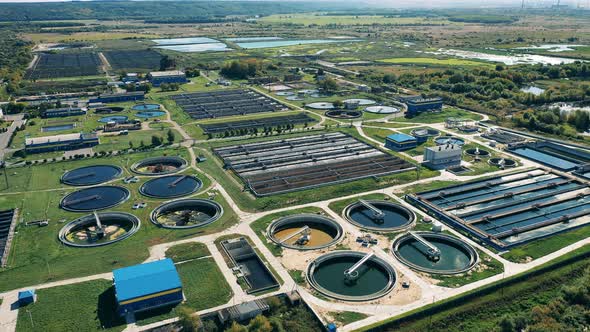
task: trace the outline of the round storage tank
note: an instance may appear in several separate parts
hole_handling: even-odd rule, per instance
[[[153,223],[163,228],[178,229],[185,229],[205,226],[219,219],[223,214],[223,209],[221,205],[215,201],[202,199],[183,199],[166,203],[160,206],[153,211],[150,218]]]
[[[361,200],[350,205],[345,208],[344,213],[346,219],[354,225],[363,229],[381,232],[386,232],[395,231],[409,227],[415,221],[415,214],[411,211],[401,205],[386,201],[380,200]]]
[[[140,193],[145,196],[164,199],[185,196],[197,192],[202,187],[202,183],[197,177],[186,175],[170,175],[152,179],[144,183],[140,188]]]
[[[334,251],[317,258],[311,262],[307,270],[307,278],[310,285],[317,291],[326,296],[340,300],[349,301],[370,301],[384,296],[390,292],[395,286],[397,276],[395,270],[386,262],[380,258],[374,255],[366,258],[367,254],[362,252],[348,251]],[[363,260],[358,266],[356,264]]]
[[[396,107],[388,106],[368,106],[370,107],[366,107],[364,111],[369,113],[380,114],[390,114],[399,113],[400,109]]]
[[[126,201],[130,196],[130,191],[123,187],[113,186],[98,186],[96,187],[86,188],[70,193],[61,200],[60,207],[65,210],[75,212],[88,212],[96,210],[100,210],[110,208],[118,205]]]
[[[152,176],[161,175],[165,175],[175,173],[180,171],[188,167],[188,162],[184,159],[180,157],[172,156],[165,156],[163,157],[154,157],[145,159],[140,161],[136,163],[131,166],[131,170],[135,173],[142,175]]]
[[[394,256],[404,264],[418,271],[434,274],[444,274],[448,275],[462,273],[467,271],[474,267],[478,260],[478,255],[474,248],[460,239],[443,233],[425,232],[411,232],[398,237],[394,242],[392,246]],[[433,250],[432,246],[437,250]]]
[[[301,250],[314,250],[328,247],[338,242],[343,237],[343,229],[337,222],[329,218],[320,215],[312,214],[299,214],[282,218],[274,222],[269,226],[268,233],[269,238],[277,244],[287,248]]]
[[[59,240],[66,245],[74,247],[95,247],[102,246],[121,241],[129,237],[138,231],[140,227],[140,220],[135,216],[127,213],[117,212],[101,212],[99,213],[86,215],[68,223],[59,231]],[[98,217],[101,227],[98,226],[97,219]]]
[[[122,175],[122,170],[119,166],[105,165],[94,165],[79,168],[65,172],[61,178],[61,182],[68,185],[77,186],[84,186],[95,185],[113,180]]]

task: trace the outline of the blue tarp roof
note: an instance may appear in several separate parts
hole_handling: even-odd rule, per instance
[[[415,141],[416,139],[415,137],[405,134],[401,133],[397,133],[395,134],[394,134],[387,136],[387,138],[396,142],[400,142]]]
[[[168,258],[163,260],[122,268],[113,271],[113,276],[117,299],[119,302],[168,290],[182,287],[180,278],[172,260]]]
[[[18,295],[18,300],[21,300],[30,298],[34,297],[35,293],[35,290],[31,289],[32,290],[27,290],[19,292]]]

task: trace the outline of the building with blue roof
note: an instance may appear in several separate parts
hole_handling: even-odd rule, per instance
[[[35,290],[33,289],[28,289],[30,290],[20,291],[18,294],[18,303],[19,307],[22,307],[27,305],[36,301],[36,297]]]
[[[385,147],[395,151],[401,151],[416,148],[418,143],[416,138],[410,135],[405,134],[401,133],[398,133],[387,136],[385,142]]]
[[[118,307],[116,311],[122,316],[169,305],[174,305],[183,301],[182,283],[175,266],[172,260],[168,258],[163,260],[122,268],[113,271],[113,279]]]

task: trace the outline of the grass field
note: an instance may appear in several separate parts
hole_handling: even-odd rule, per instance
[[[214,199],[221,204],[225,212],[221,219],[205,227],[186,230],[168,230],[157,227],[149,221],[149,212],[164,201],[156,199],[149,199],[140,195],[137,190],[142,183],[127,185],[131,193],[131,198],[126,202],[112,209],[113,211],[133,212],[142,222],[140,230],[130,238],[114,244],[98,248],[78,249],[65,246],[58,241],[57,234],[66,221],[70,221],[85,214],[67,212],[57,208],[62,196],[75,189],[59,184],[59,178],[64,170],[97,163],[96,159],[85,160],[11,169],[10,172],[18,172],[18,178],[10,180],[19,184],[4,190],[0,197],[0,205],[6,208],[27,206],[17,227],[18,234],[14,240],[8,262],[8,267],[0,270],[0,290],[5,290],[52,281],[107,272],[113,269],[141,262],[148,257],[148,247],[157,244],[221,231],[237,222],[236,215],[221,195],[217,194]],[[127,166],[138,160],[150,156],[163,154],[151,152],[101,159],[100,163]],[[46,227],[24,226],[23,222],[48,218],[50,224]],[[209,187],[211,181],[192,170],[188,170],[183,174],[196,174],[203,182],[203,188]],[[148,205],[145,209],[131,210],[131,206],[138,202],[144,202]],[[186,150],[168,150],[169,155],[184,155]],[[195,197],[208,198],[202,189]],[[1,175],[0,188],[5,188],[3,177]],[[124,185],[122,181],[116,181],[117,185]],[[125,176],[130,174],[126,169]]]
[[[476,61],[457,59],[449,58],[451,59],[425,58],[418,57],[416,58],[393,58],[378,60],[380,62],[390,64],[410,65],[431,66],[440,66],[444,67],[453,66],[469,67],[478,66],[488,67],[493,66],[493,64]]]
[[[383,24],[398,25],[431,24],[456,24],[444,19],[440,19],[434,18],[432,19],[420,17],[389,17],[376,15],[374,16],[339,16],[341,15],[336,16],[308,13],[310,14],[298,14],[276,15],[271,15],[260,19],[260,22],[267,23],[285,23],[309,25],[313,24],[318,25],[364,25]]]
[[[115,293],[112,281],[102,280],[93,281],[45,289],[37,291],[38,299],[36,303],[19,310],[17,325],[17,331],[95,331],[99,330],[114,331],[122,331],[126,326],[124,319],[117,316],[115,311],[116,307]],[[227,303],[233,294],[230,287],[212,258],[189,261],[176,266],[181,279],[186,300],[183,304],[196,311]],[[176,316],[176,307],[167,307],[160,310],[148,311],[136,316],[139,325]],[[31,325],[31,317],[34,325]]]
[[[386,321],[370,325],[362,328],[357,331],[367,331],[371,330],[408,332],[412,331],[444,331],[448,332],[471,331],[499,331],[499,323],[504,315],[518,313],[531,310],[534,306],[552,301],[561,291],[561,286],[575,285],[584,272],[590,265],[590,260],[582,259],[568,265],[549,270],[542,274],[529,276],[519,281],[507,284],[490,292],[466,298],[478,290],[454,297],[458,302],[451,306],[443,307],[447,300],[415,310],[406,314],[390,318]],[[589,251],[590,247],[588,245],[543,265],[546,266]],[[504,282],[500,281],[488,287],[493,287]],[[423,314],[414,318],[410,314]],[[427,313],[426,310],[434,310]],[[513,279],[508,277],[507,281]],[[527,272],[522,275],[530,274]]]
[[[175,263],[191,260],[202,258],[211,255],[205,244],[196,242],[190,242],[192,243],[181,244],[170,247],[166,252],[166,257],[171,258]]]
[[[114,289],[110,280],[97,280],[52,288],[37,290],[37,302],[19,310],[16,331],[20,332],[31,331],[96,331],[100,330],[111,331],[122,331],[126,326],[125,321],[116,314],[116,302]]]
[[[124,32],[76,32],[71,34],[55,33],[32,33],[24,34],[24,38],[28,39],[36,43],[54,43],[67,42],[90,41],[96,41],[131,38],[141,39],[143,38],[148,39],[161,37],[157,34],[130,33]]]

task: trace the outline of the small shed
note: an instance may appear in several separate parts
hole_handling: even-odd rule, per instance
[[[398,133],[387,136],[385,142],[385,147],[395,151],[401,151],[411,149],[417,147],[417,140],[415,137],[405,134],[401,133]]]
[[[36,294],[34,289],[28,289],[30,290],[20,291],[18,294],[18,303],[20,307],[28,305],[28,304],[36,302]]]

